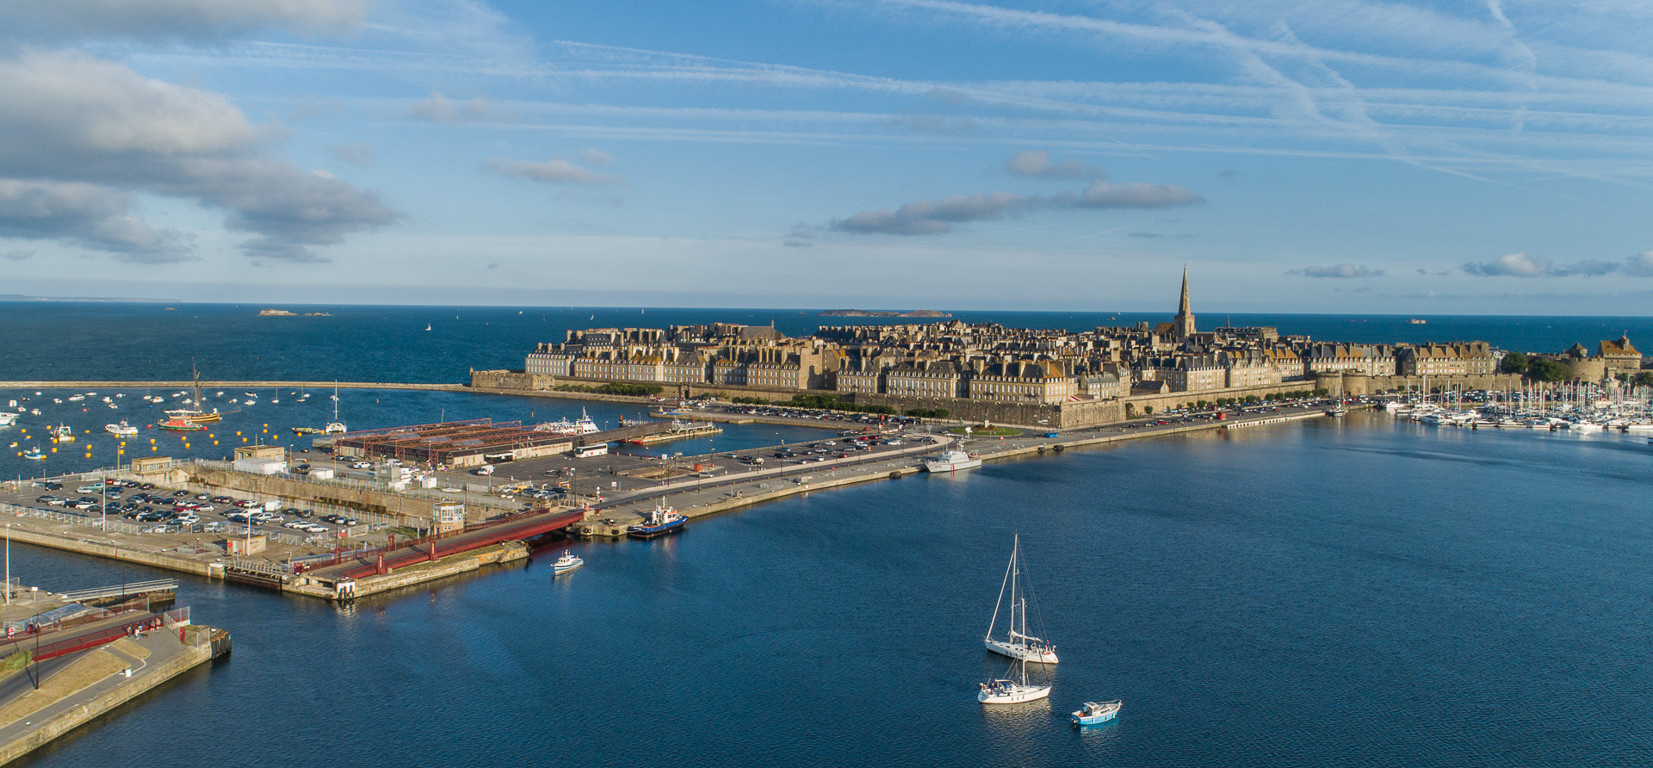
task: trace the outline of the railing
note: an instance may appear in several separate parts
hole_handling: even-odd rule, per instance
[[[178,583],[176,579],[160,579],[101,587],[69,591],[61,593],[61,598],[69,603],[157,591],[171,591],[176,590]]]

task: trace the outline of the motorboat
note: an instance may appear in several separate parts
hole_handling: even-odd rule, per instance
[[[104,426],[105,431],[118,437],[129,437],[136,436],[139,432],[138,428],[130,425],[127,421],[123,420],[117,424],[108,424]]]
[[[666,504],[662,500],[637,523],[626,528],[627,535],[633,538],[652,538],[681,530],[686,523],[687,517]]]
[[[934,459],[925,460],[924,465],[926,471],[933,473],[949,472],[979,467],[982,463],[981,459],[958,449],[948,449]]]
[[[47,431],[53,439],[59,442],[73,442],[75,438],[72,428],[65,425],[61,424],[56,427],[51,428]]]
[[[576,570],[584,565],[583,559],[573,555],[571,551],[565,551],[552,565],[553,576],[561,575]]]
[[[13,425],[22,414],[15,412],[0,412],[0,427],[9,426]]]
[[[22,458],[30,460],[45,460],[47,457],[38,446],[21,453]]]
[[[1103,702],[1085,702],[1080,709],[1071,714],[1071,719],[1076,726],[1084,726],[1097,725],[1109,722],[1115,719],[1122,705],[1122,700]]]

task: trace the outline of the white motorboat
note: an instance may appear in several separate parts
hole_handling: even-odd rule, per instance
[[[582,558],[572,555],[572,551],[565,551],[552,565],[553,576],[571,572],[583,566],[584,562]]]
[[[130,425],[127,421],[123,420],[117,424],[108,424],[104,426],[105,431],[118,437],[127,437],[136,436],[139,432],[138,428]]]
[[[13,425],[20,416],[20,413],[12,412],[0,412],[0,427],[9,426]]]
[[[1025,634],[1027,602],[1021,593],[1025,586],[1025,579],[1020,577],[1019,534],[1016,539],[992,619],[984,640],[987,650],[1022,661],[1046,664],[1056,664],[1059,660],[1053,645],[1038,637]],[[1010,595],[1009,614],[1009,631],[1004,639],[994,638],[994,631],[1001,608],[1004,604],[1007,588]],[[1025,631],[1017,631],[1018,625]]]
[[[958,449],[948,449],[934,459],[925,460],[924,465],[926,471],[933,473],[949,472],[974,468],[981,466],[982,460]]]

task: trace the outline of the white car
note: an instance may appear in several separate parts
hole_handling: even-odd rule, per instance
[[[368,469],[372,467],[372,463],[363,461],[359,461],[349,465],[354,469]]]
[[[313,534],[321,534],[330,533],[332,529],[324,525],[310,523],[305,525],[305,530]]]
[[[307,530],[311,525],[301,520],[295,520],[290,522],[285,522],[284,527],[297,530]]]

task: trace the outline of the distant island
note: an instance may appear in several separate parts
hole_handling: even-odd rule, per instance
[[[258,316],[267,316],[290,317],[300,316],[300,314],[292,311],[279,309],[271,309],[267,308],[260,311]],[[323,317],[332,316],[328,313],[322,312],[303,313],[303,316],[310,317]]]
[[[836,309],[819,312],[819,316],[838,317],[867,317],[890,318],[952,318],[950,313],[932,310],[919,310],[903,312],[893,311],[876,311],[852,309]]]

